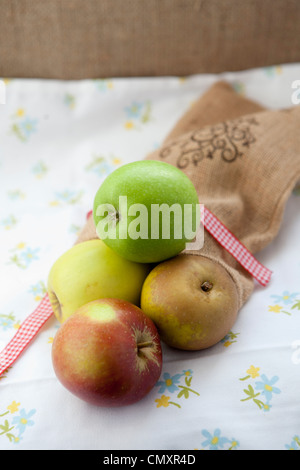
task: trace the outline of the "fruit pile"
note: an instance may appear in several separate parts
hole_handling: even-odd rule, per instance
[[[93,213],[98,238],[76,244],[59,258],[51,268],[48,280],[48,294],[55,315],[61,325],[54,339],[52,350],[53,367],[59,381],[71,392],[83,400],[101,406],[120,406],[135,403],[148,394],[159,378],[162,370],[162,342],[170,347],[185,350],[200,350],[216,344],[230,331],[238,313],[238,298],[236,288],[230,276],[222,266],[203,256],[189,254],[184,248],[194,239],[200,223],[197,214],[199,204],[197,192],[189,178],[180,170],[169,164],[157,161],[145,160],[125,165],[117,169],[106,178],[95,195]]]

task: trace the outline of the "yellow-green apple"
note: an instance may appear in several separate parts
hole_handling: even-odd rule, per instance
[[[60,327],[55,336],[52,347],[52,361],[55,374],[64,387],[78,397],[87,402],[100,406],[112,407],[132,404],[142,399],[153,388],[160,376],[162,365],[162,352],[160,340],[157,330],[153,322],[136,306],[128,302],[115,299],[101,299],[86,304],[79,309]]]
[[[53,265],[48,276],[48,294],[56,318],[62,323],[80,307],[91,301],[106,297],[116,298],[128,301],[136,305],[140,305],[140,295],[143,283],[150,269],[148,265],[129,261],[119,256],[99,239],[94,239],[83,242],[73,246],[59,257]]]
[[[181,252],[185,247],[187,242],[191,242],[195,237],[200,224],[200,205],[195,187],[187,175],[173,165],[164,162],[151,160],[142,160],[123,165],[111,173],[104,181],[96,193],[94,200],[93,213],[97,234],[103,241],[117,253],[125,258],[136,262],[147,263],[156,263],[174,256]]]
[[[200,350],[214,345],[226,336],[235,322],[239,306],[237,289],[233,280],[227,271],[218,263],[203,256],[188,254],[181,254],[172,259],[159,264],[150,272],[143,285],[141,297],[141,308],[156,324],[162,341],[172,347],[187,350]]]

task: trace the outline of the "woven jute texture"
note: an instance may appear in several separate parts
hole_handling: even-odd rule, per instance
[[[216,73],[300,61],[299,39],[300,35],[300,0],[49,0],[0,0],[0,77],[21,77],[70,79],[136,76],[159,76],[168,75],[183,76],[199,73]]]
[[[145,158],[164,161],[180,168],[191,180],[196,187],[200,203],[204,204],[246,247],[254,255],[269,244],[277,234],[281,225],[285,205],[296,184],[300,179],[300,107],[273,111],[265,110],[259,105],[240,96],[226,83],[218,82],[205,93],[181,119],[159,149]],[[197,252],[189,251],[187,253],[206,256],[223,266],[233,278],[239,293],[240,306],[246,302],[253,290],[253,279],[241,266],[209,233],[205,232],[203,248]],[[91,216],[79,237],[78,242],[91,238],[97,237]],[[226,115],[232,119],[226,120]],[[225,120],[219,121],[220,117]]]

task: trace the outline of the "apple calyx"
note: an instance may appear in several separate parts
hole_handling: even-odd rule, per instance
[[[52,308],[57,317],[60,322],[62,318],[62,310],[61,305],[59,301],[57,296],[54,291],[49,291],[49,299],[51,303],[52,307]]]
[[[135,328],[134,333],[136,344],[137,364],[136,362],[138,372],[141,373],[149,367],[148,361],[152,361],[158,365],[158,361],[156,357],[157,350],[158,346],[154,340],[153,342],[153,338],[149,330],[146,328],[142,331]]]
[[[201,289],[205,292],[209,292],[213,287],[213,284],[209,281],[204,281],[201,285]]]
[[[143,348],[147,347],[151,347],[153,344],[153,342],[151,341],[147,341],[143,342],[137,344],[138,351]]]

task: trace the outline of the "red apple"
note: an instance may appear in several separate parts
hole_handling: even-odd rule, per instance
[[[162,367],[162,353],[160,339],[156,328],[152,320],[145,315],[140,308],[126,301],[115,299],[101,299],[87,303],[76,311],[58,330],[54,339],[52,350],[52,360],[55,373],[62,385],[72,393],[87,402],[100,406],[112,407],[132,404],[142,399],[153,388],[160,376]]]

